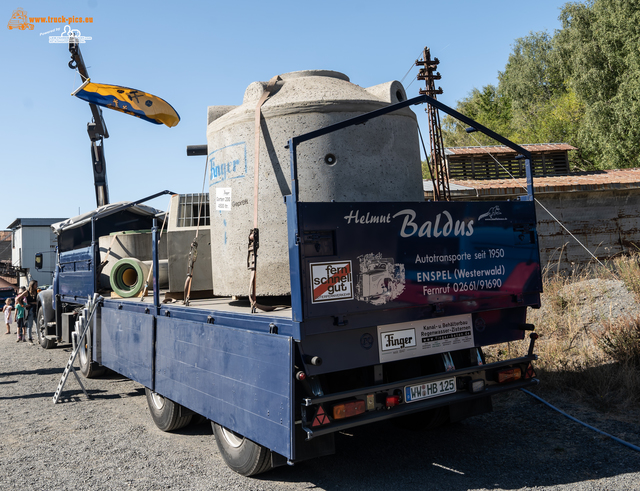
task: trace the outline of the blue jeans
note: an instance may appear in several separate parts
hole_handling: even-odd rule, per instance
[[[25,325],[26,327],[26,338],[30,340],[31,342],[32,338],[32,328],[34,324],[35,320],[35,313],[30,308],[28,311],[28,316],[27,316]]]

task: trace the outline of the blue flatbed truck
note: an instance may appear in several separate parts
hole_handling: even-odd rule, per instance
[[[391,418],[401,418],[412,425],[426,427],[491,411],[492,395],[537,384],[533,370],[535,333],[531,333],[529,351],[518,358],[486,364],[481,347],[521,339],[534,327],[526,322],[527,307],[539,307],[542,287],[529,152],[425,95],[290,139],[292,194],[286,197],[291,291],[290,304],[275,311],[252,313],[247,302],[221,297],[192,300],[187,304],[161,302],[159,289],[154,287],[152,296],[125,299],[102,296],[79,356],[81,372],[88,377],[99,375],[106,367],[145,386],[153,422],[165,432],[185,426],[195,415],[211,420],[220,451],[227,464],[239,474],[254,475],[272,468],[334,453],[334,432]],[[297,147],[303,142],[406,106],[427,102],[522,153],[527,167],[528,194],[517,201],[483,202],[298,202]],[[98,292],[99,237],[123,230],[152,228],[154,285],[158,285],[158,216],[139,208],[142,201],[99,208],[96,213],[61,227],[58,231],[58,258],[53,288],[39,294],[38,333],[42,346],[71,341],[75,321],[87,298]]]

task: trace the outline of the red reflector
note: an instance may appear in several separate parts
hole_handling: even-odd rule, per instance
[[[498,373],[498,383],[502,383],[514,381],[521,379],[521,372],[520,368],[510,368],[512,369],[503,370]]]
[[[531,364],[529,364],[526,370],[524,379],[528,379],[535,378],[536,376],[536,374]]]
[[[312,424],[312,427],[320,426],[326,424],[330,423],[330,421],[324,410],[322,406],[319,406],[318,411],[317,409],[316,415]]]
[[[392,396],[390,396],[386,397],[386,407],[390,408],[396,406],[400,404],[400,396],[396,395]]]
[[[341,404],[339,404],[333,407],[333,419],[342,419],[354,416],[365,412],[365,402],[361,400],[354,401]]]

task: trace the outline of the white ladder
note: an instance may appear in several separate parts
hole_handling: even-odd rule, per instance
[[[73,365],[78,352],[84,341],[87,332],[91,325],[92,319],[98,304],[98,299],[99,295],[95,292],[93,298],[89,297],[86,305],[75,324],[75,329],[71,336],[73,341],[73,350],[62,376],[52,400],[55,405],[57,403],[70,371],[72,371],[86,397],[90,397],[80,379]],[[77,332],[81,332],[80,338],[77,339]]]

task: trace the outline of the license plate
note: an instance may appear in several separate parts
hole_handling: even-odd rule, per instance
[[[443,395],[456,392],[455,377],[451,377],[451,378],[439,380],[423,384],[408,386],[405,387],[405,400],[407,403],[429,398],[437,397]]]

